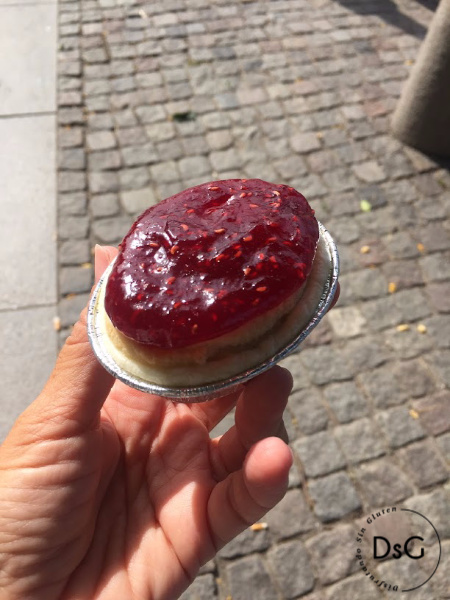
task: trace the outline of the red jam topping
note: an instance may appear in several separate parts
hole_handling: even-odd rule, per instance
[[[105,308],[114,326],[126,336],[142,344],[163,349],[180,349],[230,332],[277,306],[303,285],[311,269],[318,239],[318,224],[305,198],[290,186],[269,183],[258,179],[244,180],[233,179],[202,184],[177,194],[144,212],[133,225],[119,247],[119,253],[106,285]]]

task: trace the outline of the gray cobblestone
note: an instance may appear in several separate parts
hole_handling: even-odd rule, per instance
[[[362,489],[369,502],[370,506],[376,507],[392,505],[412,495],[413,489],[404,472],[396,465],[387,459],[382,459],[364,464],[359,467],[357,475]]]
[[[353,464],[379,457],[385,453],[385,449],[383,444],[380,439],[380,433],[367,417],[355,421],[349,424],[340,426],[335,429],[335,435],[340,445],[349,464]]]
[[[278,596],[277,592],[271,581],[269,574],[260,556],[258,555],[252,555],[232,562],[226,565],[226,572],[229,582],[229,592],[234,600],[247,600],[250,598],[261,598],[261,600],[277,600]]]
[[[338,351],[333,348],[326,346],[321,346],[317,348],[305,349],[300,356],[301,360],[305,366],[313,383],[320,385],[351,378],[354,374],[348,364],[343,358]]]
[[[220,558],[230,559],[251,554],[255,552],[260,552],[266,550],[270,544],[269,534],[266,528],[260,531],[254,531],[249,528],[247,528],[219,551],[218,556]]]
[[[87,196],[85,192],[79,192],[63,194],[60,194],[58,199],[59,201],[59,213],[61,217],[65,217],[69,215],[85,215],[87,207]]]
[[[340,383],[334,383],[324,388],[323,392],[326,399],[340,423],[346,423],[367,415],[368,410],[367,403],[365,398],[358,389],[353,382],[344,382]]]
[[[269,552],[269,560],[272,564],[274,568],[274,574],[278,585],[281,590],[284,597],[288,599],[292,599],[304,594],[309,591],[314,587],[314,576],[310,564],[307,552],[303,544],[299,541],[292,541],[277,546]]]
[[[389,445],[393,448],[397,448],[422,438],[426,435],[419,421],[413,417],[406,407],[399,407],[381,412],[377,415],[377,421],[379,426],[382,430],[388,441]]]
[[[204,600],[217,598],[216,592],[217,590],[214,576],[210,574],[204,574],[199,576],[198,576],[185,592],[180,596],[180,600]]]
[[[308,482],[308,489],[314,504],[314,511],[320,520],[324,522],[330,522],[341,518],[357,510],[361,507],[361,501],[353,484],[347,474],[343,472],[338,472],[316,480],[312,480]]]
[[[358,598],[358,600],[381,600],[382,596],[379,588],[365,577],[360,575],[358,575],[346,579],[326,589],[326,600],[347,600],[350,598]]]
[[[419,417],[419,421],[429,434],[436,436],[450,430],[450,392],[447,390],[441,390],[435,394],[420,399],[413,402],[413,406]]]
[[[157,197],[151,188],[144,188],[142,189],[125,191],[121,193],[121,203],[127,213],[131,215],[135,215],[139,214],[151,206],[157,204]]]
[[[87,266],[86,268],[77,266],[69,266],[61,268],[59,276],[59,292],[64,295],[71,293],[78,293],[89,292],[93,283],[93,275],[92,266]]]
[[[322,584],[328,585],[337,581],[354,572],[358,567],[354,557],[354,549],[355,539],[354,530],[351,525],[337,526],[332,531],[324,532],[309,539],[306,544],[307,549],[313,557],[314,564],[320,565],[318,572],[318,577]]]
[[[314,388],[305,388],[307,389],[297,390],[292,393],[289,400],[289,406],[294,416],[299,429],[304,433],[308,435],[322,430],[327,427],[329,419],[324,405],[318,390]]]
[[[412,479],[418,487],[423,488],[448,480],[448,470],[444,462],[440,456],[431,440],[425,440],[414,443],[399,451],[399,455],[404,463]]]
[[[88,240],[83,239],[77,240],[70,239],[60,243],[59,248],[59,257],[61,265],[78,265],[89,261],[91,257],[89,244]]]
[[[131,224],[131,219],[122,216],[117,218],[112,217],[95,220],[92,227],[94,236],[100,243],[109,244],[115,244],[121,241],[121,240],[128,230]]]
[[[117,214],[119,210],[119,204],[117,194],[99,194],[91,197],[90,202],[90,208],[92,213],[95,218],[108,217],[112,216]]]
[[[300,459],[307,477],[315,477],[333,472],[338,470],[346,465],[346,461],[333,436],[328,432],[320,432],[298,440],[293,443],[293,447]]]
[[[89,228],[89,220],[87,216],[61,216],[58,225],[58,236],[60,240],[77,239],[81,239],[86,238]]]
[[[271,539],[277,542],[311,530],[315,527],[315,520],[313,514],[308,506],[302,493],[296,489],[290,489],[286,494],[279,504],[269,511],[264,518],[268,525],[268,529]]]
[[[442,282],[440,283],[433,283],[428,285],[426,289],[427,296],[429,297],[431,305],[439,312],[444,313],[450,313],[450,282]]]

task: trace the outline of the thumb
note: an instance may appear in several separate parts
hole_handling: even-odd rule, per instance
[[[96,358],[88,339],[87,330],[87,306],[81,314],[59,355],[54,369],[43,391],[37,399],[32,403],[23,416],[32,420],[37,419],[40,424],[48,422],[61,433],[61,427],[64,431],[64,435],[78,433],[92,427],[96,427],[98,423],[100,410],[114,382],[114,378],[102,367]],[[97,281],[117,252],[116,248],[95,246],[95,275]]]

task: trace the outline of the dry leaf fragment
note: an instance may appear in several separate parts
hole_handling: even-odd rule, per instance
[[[268,524],[265,522],[258,522],[260,523],[255,523],[249,527],[253,531],[259,531],[264,530],[268,528]]]

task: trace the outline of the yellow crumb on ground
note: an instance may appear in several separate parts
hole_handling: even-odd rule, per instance
[[[366,245],[365,245],[361,247],[360,252],[362,254],[368,254],[371,250],[370,246]]]
[[[56,316],[54,317],[53,318],[53,327],[55,331],[60,331],[61,327],[61,322],[60,317]]]
[[[395,293],[397,289],[397,286],[395,282],[389,282],[388,289],[389,293]]]
[[[419,414],[416,410],[412,409],[409,410],[409,414],[413,419],[417,419],[419,418]]]
[[[427,332],[427,328],[424,324],[420,323],[419,323],[416,328],[419,333],[424,334]]]
[[[397,331],[400,332],[408,331],[410,328],[411,327],[407,324],[399,324],[396,328]]]
[[[255,523],[249,527],[253,531],[259,531],[264,530],[268,528],[268,524],[264,522],[258,522],[260,523]]]
[[[425,247],[422,243],[418,243],[417,246],[417,250],[418,248],[419,252],[425,252]]]

